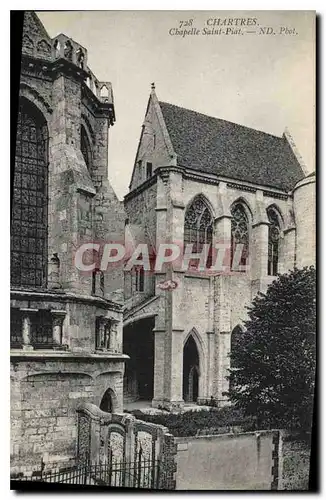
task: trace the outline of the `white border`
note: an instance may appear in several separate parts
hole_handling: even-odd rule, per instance
[[[0,7],[0,37],[2,76],[0,80],[2,101],[1,130],[2,147],[1,152],[1,186],[2,192],[0,196],[2,224],[2,230],[1,261],[2,266],[1,281],[1,331],[2,335],[1,350],[2,359],[0,364],[1,370],[2,404],[1,419],[2,438],[1,443],[1,490],[4,499],[15,494],[9,491],[9,405],[9,340],[9,206],[10,201],[9,194],[10,179],[9,172],[9,116],[10,90],[9,69],[9,8],[13,10],[76,10],[77,5],[79,10],[226,10],[316,10],[321,16],[320,44],[319,49],[321,56],[319,60],[320,67],[319,97],[320,113],[319,130],[320,165],[318,166],[321,200],[319,219],[321,230],[325,215],[325,206],[322,200],[326,191],[325,177],[322,173],[323,165],[322,145],[324,141],[324,132],[321,126],[324,116],[324,103],[321,98],[324,79],[325,63],[324,65],[325,43],[322,31],[325,20],[325,1],[298,1],[293,2],[284,0],[264,1],[244,1],[237,0],[219,1],[207,0],[182,2],[178,0],[166,0],[162,2],[137,1],[128,0],[101,1],[95,0],[91,2],[81,1],[77,4],[66,0],[46,1],[40,2],[36,5],[18,0],[11,0],[10,5],[4,2]],[[321,397],[325,371],[321,368],[325,359],[324,353],[325,343],[321,337],[326,330],[322,311],[326,309],[323,301],[324,297],[319,297],[320,324],[319,341],[318,347],[319,355],[320,378],[319,383]],[[320,289],[324,283],[326,271],[323,267],[320,279]],[[321,412],[319,420],[321,426],[323,419],[323,400],[319,404]],[[326,232],[323,232],[320,239],[323,249],[325,245]],[[52,494],[52,498],[64,498],[66,494]],[[323,472],[320,464],[320,470],[321,488],[323,485]],[[322,432],[322,440],[321,453],[325,448],[324,436]],[[35,495],[30,494],[30,498],[40,498],[41,494]],[[217,494],[221,497],[227,498],[229,494]],[[123,495],[130,498],[135,492]],[[241,499],[241,494],[233,494]],[[262,493],[258,496],[263,497],[267,494]],[[199,498],[205,493],[198,493]],[[112,495],[113,491],[107,494]]]

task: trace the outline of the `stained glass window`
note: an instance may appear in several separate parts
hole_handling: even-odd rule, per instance
[[[242,266],[246,266],[248,261],[249,253],[249,233],[248,229],[249,225],[247,215],[245,210],[241,203],[236,203],[231,209],[231,266]],[[233,258],[235,254],[237,245],[242,244],[242,250],[239,262],[233,263]]]
[[[213,218],[207,205],[201,197],[197,197],[188,208],[185,215],[184,236],[184,245],[193,244],[192,253],[201,253],[204,244],[210,244],[210,249],[206,264],[208,268],[212,266],[212,254],[211,250],[213,231]]]
[[[275,276],[278,272],[279,248],[280,229],[279,218],[276,212],[272,207],[267,210],[268,219],[270,223],[269,227],[268,236],[268,275]]]
[[[20,103],[17,126],[17,132],[15,162],[14,179],[12,202],[11,240],[11,284],[15,286],[22,286],[41,287],[46,286],[47,278],[47,216],[48,194],[48,132],[45,120],[35,106],[23,99]]]

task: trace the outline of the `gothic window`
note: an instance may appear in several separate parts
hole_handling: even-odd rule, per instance
[[[87,134],[83,125],[81,127],[81,151],[83,155],[86,165],[90,173],[91,169],[91,149],[90,142],[89,142]]]
[[[231,353],[232,353],[239,343],[241,336],[243,333],[243,329],[238,325],[232,330],[231,335]],[[231,364],[230,362],[231,367],[234,367],[234,365],[231,357]]]
[[[245,210],[242,204],[238,203],[231,208],[231,266],[233,266],[233,258],[235,254],[237,245],[242,244],[242,249],[239,261],[234,263],[237,268],[238,265],[242,266],[246,266],[248,262],[249,254],[249,224],[247,215]]]
[[[268,275],[275,276],[278,272],[279,248],[280,229],[279,218],[277,212],[272,208],[268,208],[267,213],[268,219],[270,223],[268,233]]]
[[[230,344],[231,350],[231,354],[235,350],[240,343],[241,342],[241,338],[244,332],[243,328],[239,325],[238,325],[232,330],[231,335],[231,346]],[[234,377],[235,370],[237,367],[231,355],[230,362],[230,366],[231,370],[230,373],[229,385],[229,389],[233,389],[235,388]]]
[[[210,251],[208,255],[206,266],[211,268],[212,262],[212,255],[211,250],[213,231],[213,218],[208,207],[201,197],[197,197],[188,208],[185,215],[184,236],[184,247],[188,244],[193,244],[192,253],[200,253],[204,244],[210,244]]]
[[[11,285],[16,286],[24,286],[39,287],[46,286],[47,278],[47,217],[48,195],[48,132],[46,123],[44,118],[34,105],[21,98],[18,115],[12,204],[11,237]]]

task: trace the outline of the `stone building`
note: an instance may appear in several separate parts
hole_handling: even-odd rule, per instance
[[[11,249],[11,463],[14,472],[40,468],[41,461],[54,465],[74,457],[76,449],[76,406],[83,401],[93,403],[105,410],[122,410],[123,376],[125,357],[122,352],[123,272],[118,266],[109,273],[102,273],[98,268],[88,273],[79,272],[74,263],[74,254],[82,243],[98,240],[122,240],[124,236],[124,210],[108,180],[108,134],[115,121],[115,113],[111,83],[99,81],[89,68],[86,49],[63,33],[51,40],[36,14],[27,11],[24,20],[14,180],[12,196]]]
[[[279,137],[159,101],[152,86],[134,165],[129,192],[126,196],[127,231],[137,242],[146,243],[151,247],[154,259],[160,243],[194,244],[193,252],[200,252],[204,244],[226,243],[230,249],[228,257],[230,263],[240,243],[242,249],[239,269],[229,267],[229,272],[197,272],[191,265],[186,271],[174,264],[162,272],[144,272],[138,265],[125,275],[124,350],[132,358],[126,364],[124,387],[124,400],[151,399],[153,406],[178,407],[189,401],[203,401],[213,397],[222,405],[226,403],[224,393],[228,388],[229,353],[236,335],[242,332],[247,307],[258,291],[264,291],[277,274],[293,268],[314,264],[315,256],[314,228],[315,224],[315,174],[306,175],[303,162],[288,131]],[[173,280],[178,287],[164,291],[159,283]],[[213,255],[208,255],[207,265],[213,262]]]

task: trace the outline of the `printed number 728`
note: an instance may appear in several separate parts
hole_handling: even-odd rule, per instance
[[[193,22],[193,19],[188,19],[190,20],[183,21],[179,21],[179,29],[181,29],[183,27],[191,27]]]

